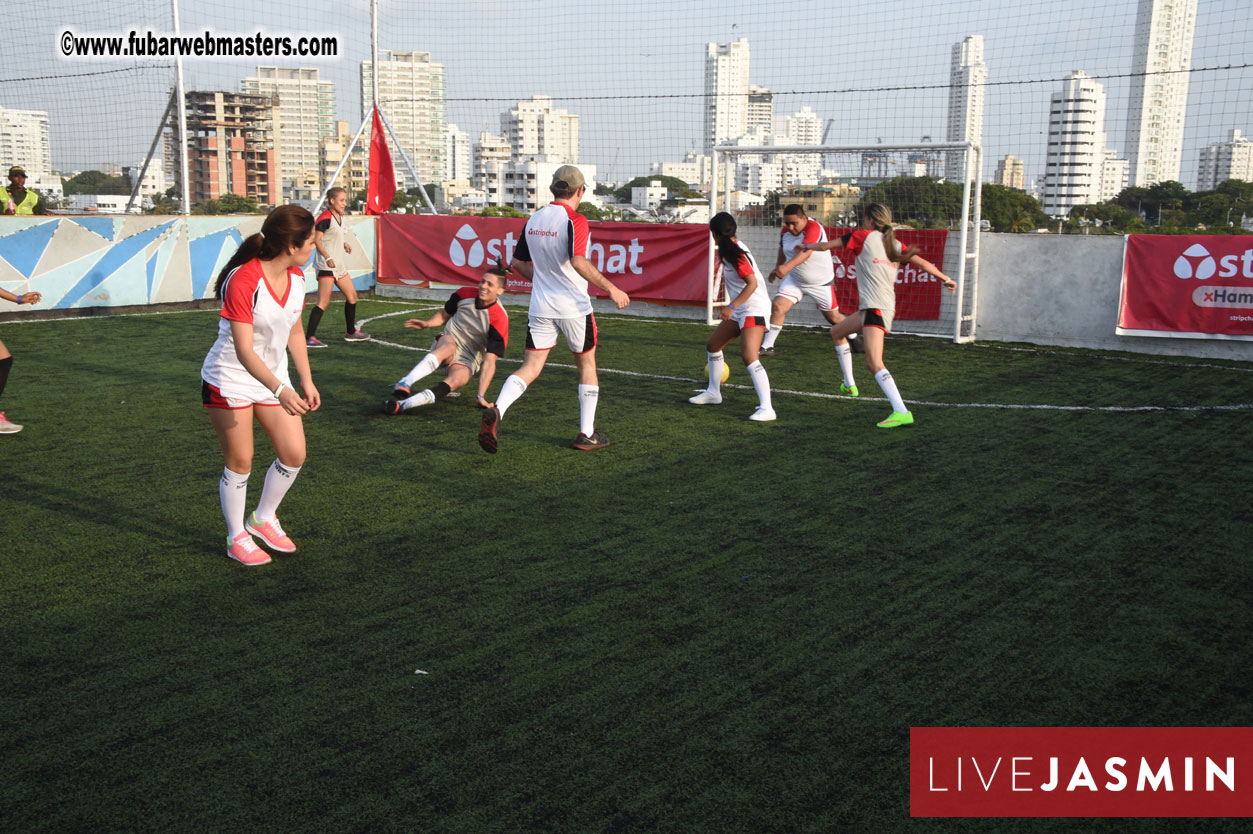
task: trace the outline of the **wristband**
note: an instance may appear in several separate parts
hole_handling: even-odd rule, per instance
[[[477,394],[477,399],[481,400],[485,400],[485,395],[481,394],[479,394],[478,396]]]
[[[733,303],[729,303],[726,305],[734,314],[734,312],[738,312],[739,308],[734,305]]]
[[[285,382],[280,381],[280,383],[275,390],[274,388],[273,394],[276,399],[279,398],[282,391],[287,386]]]
[[[14,303],[21,305],[24,294],[17,294],[16,298]]]

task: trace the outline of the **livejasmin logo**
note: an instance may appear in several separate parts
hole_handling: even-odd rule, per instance
[[[508,265],[512,260],[518,242],[511,230],[502,238],[490,238],[484,243],[470,224],[464,224],[456,233],[449,247],[449,258],[454,266],[476,269],[487,263]],[[629,244],[609,244],[607,252],[605,245],[593,242],[588,247],[588,258],[602,273],[622,275],[629,273],[639,275],[643,273],[640,260],[645,250],[637,238],[632,238]]]
[[[1253,249],[1247,249],[1241,255],[1232,254],[1223,256],[1217,260],[1203,244],[1197,243],[1185,250],[1174,262],[1173,269],[1175,276],[1181,279],[1195,279],[1204,280],[1215,277],[1228,278],[1239,276],[1253,279]]]
[[[1031,756],[1002,756],[981,762],[977,757],[956,758],[954,768],[947,762],[940,762],[941,773],[938,783],[935,757],[929,757],[930,792],[961,791],[971,789],[991,792],[998,777],[1009,782],[1011,792],[1052,791],[1103,790],[1116,792],[1129,790],[1128,759],[1118,756],[1107,757],[1101,765],[1108,779],[1099,785],[1085,757],[1081,755],[1075,760],[1065,760],[1057,756],[1047,757],[1047,780],[1041,781],[1036,758]],[[1199,789],[1201,764],[1188,755],[1173,761],[1168,755],[1156,764],[1141,756],[1137,766],[1132,762],[1130,771],[1135,777],[1134,791],[1193,791]],[[1213,792],[1219,782],[1229,791],[1235,791],[1235,757],[1226,757],[1225,762],[1219,763],[1207,756],[1204,760],[1204,791]],[[971,775],[977,776],[977,785],[970,782]]]

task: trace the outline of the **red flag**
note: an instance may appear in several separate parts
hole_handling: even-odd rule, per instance
[[[368,167],[368,179],[366,213],[370,215],[385,214],[389,209],[396,190],[393,166],[380,113],[376,105],[373,114],[373,120]]]

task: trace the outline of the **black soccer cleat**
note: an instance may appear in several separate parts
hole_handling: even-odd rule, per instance
[[[499,409],[493,406],[484,409],[480,431],[478,435],[478,443],[484,451],[495,454],[498,450],[498,440],[497,431],[500,418]]]
[[[759,351],[759,356],[764,357],[775,356],[775,349],[772,345],[771,347],[762,347]]]
[[[388,399],[383,401],[381,408],[382,413],[391,416],[399,414],[401,410],[399,401],[392,399]]]
[[[407,386],[397,382],[392,391],[394,399],[399,400],[406,399],[411,396],[411,389]]]
[[[580,433],[572,445],[573,448],[578,450],[587,451],[604,448],[610,445],[608,438],[598,431],[594,430],[593,434],[590,436]]]

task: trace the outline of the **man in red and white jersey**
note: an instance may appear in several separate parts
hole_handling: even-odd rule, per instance
[[[484,407],[492,405],[485,397],[495,373],[497,358],[504,356],[507,346],[509,325],[507,313],[497,300],[506,287],[507,273],[503,268],[492,268],[483,274],[478,287],[463,287],[454,291],[442,309],[429,319],[408,319],[404,327],[421,330],[447,324],[425,358],[414,366],[393,388],[393,396],[382,404],[384,414],[394,415],[412,408],[428,405],[463,386],[481,369],[477,402]],[[416,381],[435,371],[441,365],[448,365],[447,378],[432,388],[413,393],[411,389]]]
[[[628,296],[607,279],[588,259],[590,238],[587,220],[576,210],[586,190],[585,179],[577,167],[566,165],[556,169],[550,188],[555,200],[530,216],[510,264],[512,269],[532,281],[525,358],[521,367],[504,382],[495,405],[485,410],[478,441],[484,450],[494,454],[498,448],[498,425],[507,410],[539,375],[560,333],[575,356],[579,377],[580,431],[572,447],[581,450],[595,450],[609,445],[608,439],[594,427],[599,391],[595,358],[596,326],[588,293],[588,283],[606,292],[620,310],[631,302]]]

